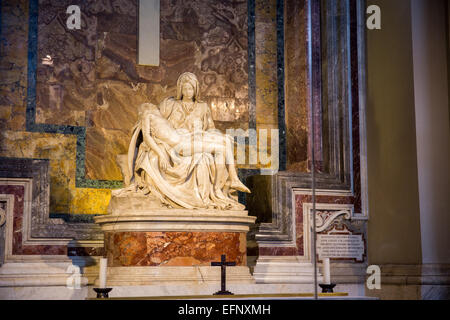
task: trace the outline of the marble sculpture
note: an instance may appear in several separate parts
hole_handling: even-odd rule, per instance
[[[199,209],[240,210],[246,209],[237,200],[236,191],[251,192],[239,179],[236,170],[233,151],[234,141],[232,137],[215,129],[209,106],[200,100],[199,81],[193,73],[185,72],[179,76],[177,83],[177,96],[164,99],[158,106],[148,103],[138,106],[138,121],[134,127],[127,155],[120,155],[117,160],[123,174],[125,187],[114,191],[111,196],[118,198],[146,197],[153,200],[146,205],[157,208],[165,207],[172,208]]]

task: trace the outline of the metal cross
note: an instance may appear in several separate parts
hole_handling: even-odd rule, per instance
[[[236,266],[236,262],[226,262],[226,255],[221,255],[221,261],[219,262],[211,262],[211,266],[220,266],[221,268],[221,290],[213,294],[216,295],[232,295],[234,294],[226,290],[226,267],[229,266]]]

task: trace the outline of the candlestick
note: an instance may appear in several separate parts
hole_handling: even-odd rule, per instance
[[[100,288],[106,288],[107,270],[107,258],[101,258],[100,261],[99,281],[100,282],[99,284]]]
[[[97,296],[96,297],[100,299],[109,298],[109,292],[113,289],[111,288],[93,288],[93,289],[97,294]]]
[[[326,284],[331,284],[330,273],[330,258],[324,258],[323,261],[323,283]]]

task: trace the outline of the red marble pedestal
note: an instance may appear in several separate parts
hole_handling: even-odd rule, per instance
[[[140,231],[142,232],[105,232],[105,248],[107,253],[108,265],[112,267],[137,266],[210,266],[212,261],[219,261],[222,254],[226,254],[227,260],[235,262],[239,266],[246,266],[246,232],[210,232],[186,231],[182,232],[178,231],[152,232]]]
[[[220,261],[221,255],[225,254],[227,261],[236,262],[236,266],[227,271],[227,281],[231,282],[235,281],[251,283],[254,281],[246,265],[246,235],[250,226],[257,218],[248,216],[247,211],[191,210],[181,209],[158,209],[149,211],[139,210],[132,212],[114,212],[110,214],[96,217],[95,221],[100,225],[104,233],[106,258],[108,258],[108,285],[141,285],[183,283],[220,282],[220,268],[210,266],[212,261]]]

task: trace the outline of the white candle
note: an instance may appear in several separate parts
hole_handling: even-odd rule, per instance
[[[330,275],[330,258],[324,258],[323,261],[323,278],[324,284],[331,284]]]
[[[101,258],[100,261],[100,267],[99,276],[100,288],[106,288],[107,269],[107,258]]]

